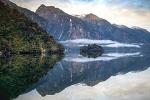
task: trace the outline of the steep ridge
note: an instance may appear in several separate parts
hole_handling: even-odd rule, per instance
[[[46,19],[49,23],[48,28],[47,28],[49,32],[51,32],[55,38],[59,40],[74,39],[87,37],[88,38],[92,38],[92,36],[87,33],[93,30],[92,29],[91,27],[89,30],[87,22],[83,21],[83,20],[76,17],[70,15],[64,12],[58,8],[52,7],[54,6],[48,6],[42,5],[37,9],[36,13],[40,16]],[[94,37],[93,38],[94,40]]]
[[[108,22],[107,20],[100,18],[92,13],[88,14],[81,18],[74,16],[72,16],[66,13],[58,8],[56,8],[53,6],[48,6],[42,5],[37,9],[36,13],[43,18],[48,21],[47,31],[54,34],[53,35],[54,37],[59,40],[78,39],[86,38],[89,39],[107,39],[120,42],[130,43],[130,42],[134,43],[138,43],[140,42],[145,43],[149,43],[150,41],[150,33],[147,31],[143,29],[138,28],[137,30],[136,28],[120,27],[119,25],[115,25]]]

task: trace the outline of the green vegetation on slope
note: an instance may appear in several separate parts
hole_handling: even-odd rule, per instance
[[[15,54],[26,53],[35,53],[48,52],[52,53],[56,52],[60,52],[63,51],[63,46],[55,42],[55,40],[44,31],[35,23],[34,23],[30,20],[23,14],[19,13],[16,9],[12,8],[7,5],[3,4],[0,0],[0,53],[7,54],[11,54],[11,53]]]
[[[24,56],[22,55],[14,56],[7,58],[1,58],[0,56],[0,100],[10,100],[14,98],[15,98],[21,94],[22,94],[28,91],[32,90],[32,88],[36,82],[46,74],[54,66],[56,62],[62,59],[63,58],[59,55],[53,54],[53,55],[41,57],[42,56],[34,56],[28,55]]]

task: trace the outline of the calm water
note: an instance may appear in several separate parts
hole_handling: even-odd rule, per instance
[[[63,44],[66,46],[66,50],[64,58],[60,57],[57,55],[39,57],[37,56],[18,56],[12,57],[8,59],[1,59],[0,67],[1,65],[0,74],[0,96],[6,99],[10,98],[17,100],[134,100],[132,99],[139,100],[150,100],[150,56],[150,45],[144,45],[136,46],[138,45],[124,47],[120,46],[114,47],[116,46],[104,46],[105,53],[101,56],[96,58],[86,58],[79,54],[79,46],[84,45],[80,43],[76,44],[72,43],[70,44]]]

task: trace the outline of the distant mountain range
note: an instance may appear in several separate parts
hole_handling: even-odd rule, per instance
[[[127,43],[150,43],[150,32],[144,29],[135,27],[136,28],[129,28],[125,26],[122,25],[122,26],[109,23],[107,20],[100,18],[95,15],[91,13],[81,17],[77,16],[70,15],[66,13],[60,9],[53,6],[46,6],[42,4],[36,11],[35,13],[27,9],[19,7],[12,3],[9,4],[11,5],[15,5],[20,12],[22,12],[29,18],[35,22],[39,24],[39,26],[40,26],[48,32],[52,34],[55,39],[60,40],[80,39],[86,38],[87,39],[95,39],[110,40]],[[4,0],[7,1],[9,0]]]
[[[107,20],[100,18],[93,14],[88,14],[82,17],[72,16],[64,12],[58,8],[52,7],[54,6],[49,6],[41,5],[36,11],[37,14],[43,18],[48,21],[49,25],[47,27],[47,31],[48,31],[53,34],[53,36],[59,40],[77,39],[81,38],[94,39],[106,39],[116,41],[129,43],[131,42],[138,43],[136,42],[149,43],[150,41],[150,34],[147,30],[139,28],[129,28],[125,26],[121,26],[112,24],[107,21]]]

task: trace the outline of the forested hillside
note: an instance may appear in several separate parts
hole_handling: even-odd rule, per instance
[[[23,14],[17,11],[16,9],[9,6],[0,1],[0,53],[3,54],[11,54],[30,53],[34,53],[49,52],[51,53],[63,51],[63,46],[57,43],[56,43],[52,36],[49,36],[49,34],[38,26],[36,23],[34,23],[30,20]]]

